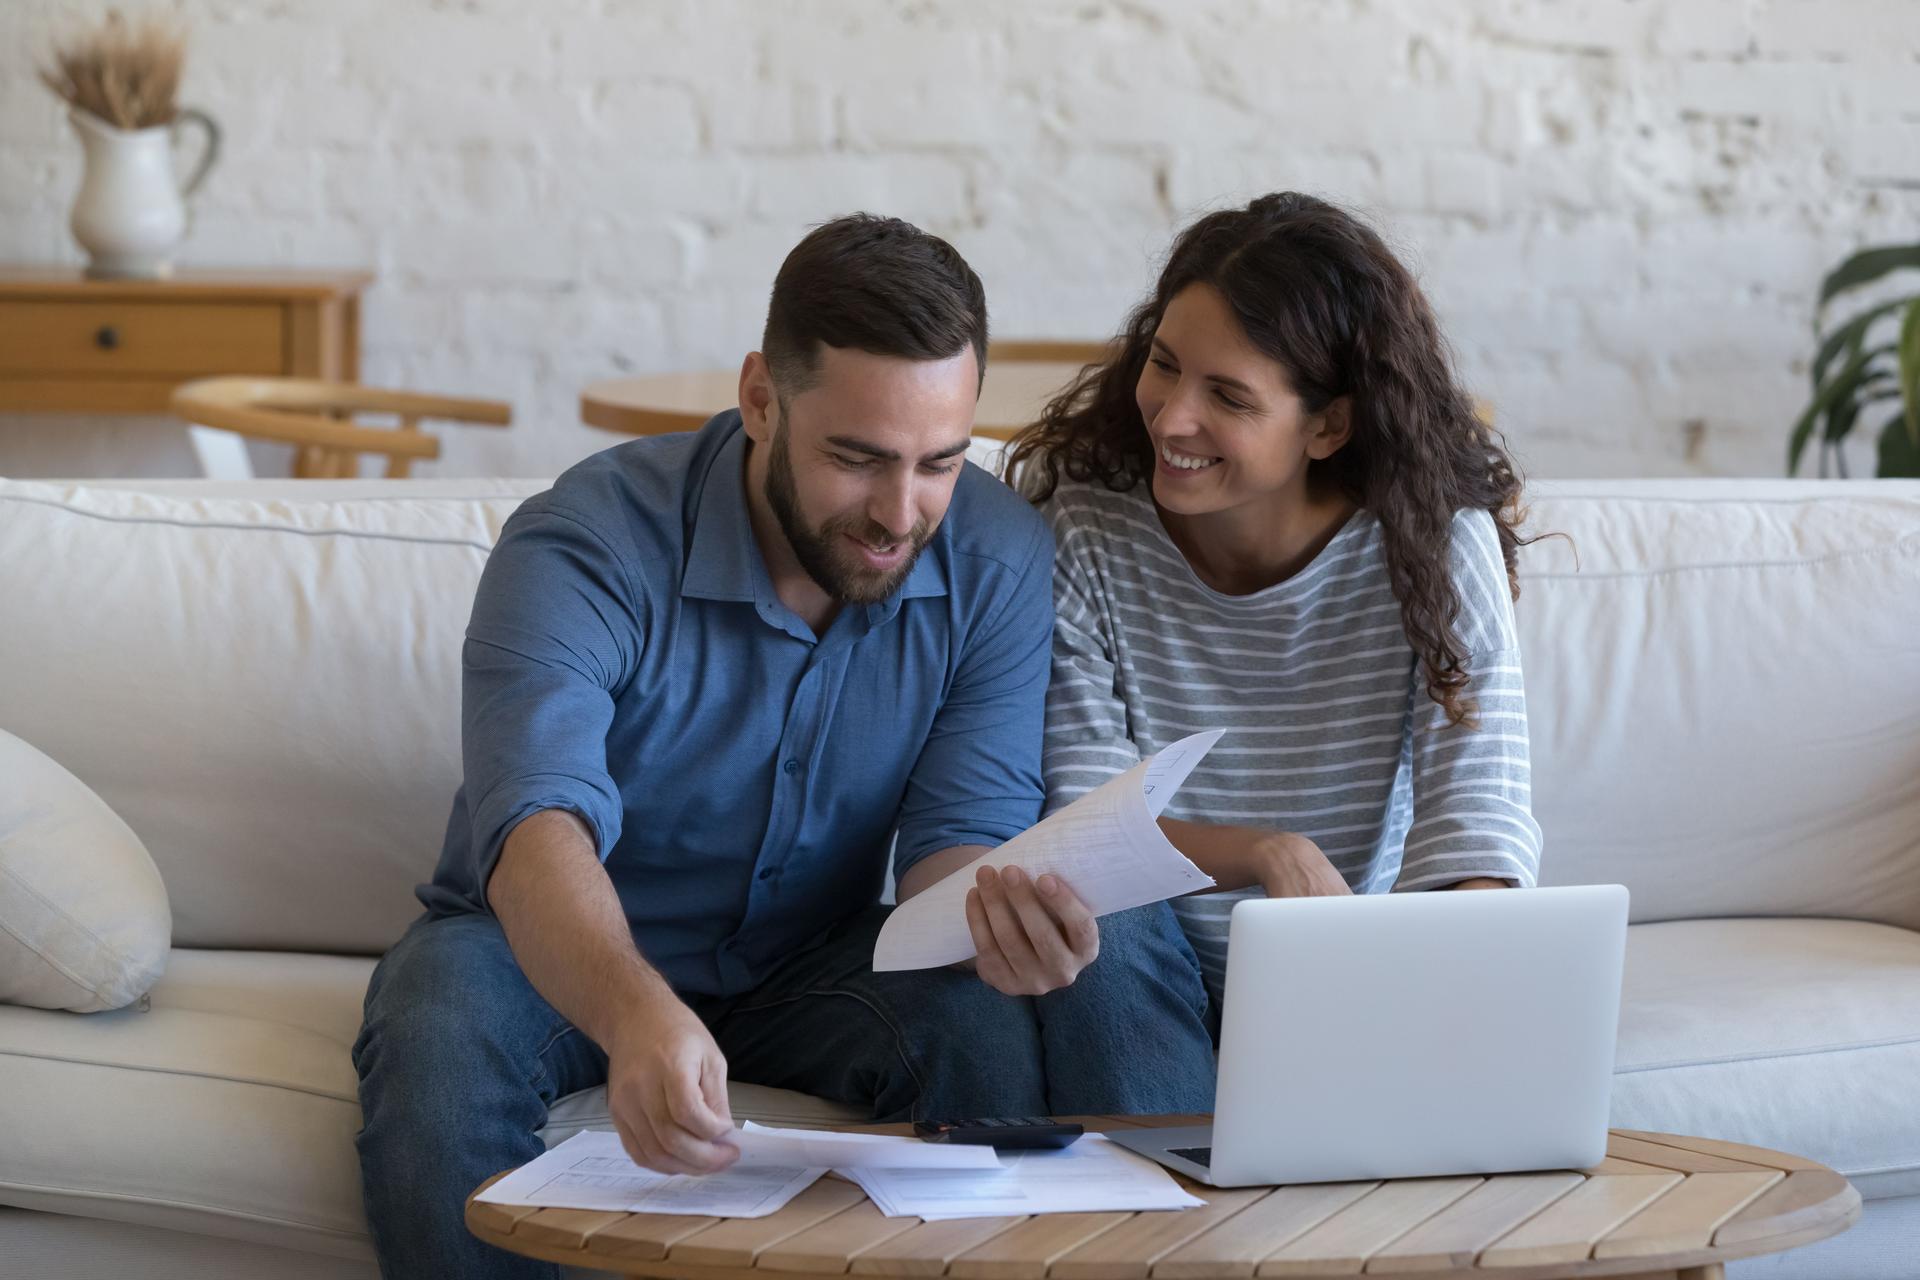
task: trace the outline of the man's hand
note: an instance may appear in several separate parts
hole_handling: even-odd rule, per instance
[[[1099,953],[1099,934],[1095,917],[1061,879],[1048,873],[1035,881],[1018,867],[995,868],[982,866],[966,899],[966,916],[977,952],[975,970],[983,982],[1006,995],[1033,996],[1068,986]]]
[[[739,1158],[738,1148],[725,1139],[734,1129],[727,1097],[725,1058],[705,1026],[683,1003],[669,997],[634,1011],[609,1046],[608,1102],[611,1115],[628,1156],[644,1167],[668,1174],[705,1174],[725,1169]]]
[[[1259,879],[1269,898],[1289,898],[1351,895],[1350,887],[1313,840],[1295,833],[1276,833],[1260,842],[1258,850]]]

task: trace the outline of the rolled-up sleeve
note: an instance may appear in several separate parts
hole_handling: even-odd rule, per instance
[[[960,845],[997,846],[1035,824],[1043,797],[1040,759],[1053,622],[1051,599],[1053,544],[1045,525],[1035,518],[1025,555],[1010,567],[1009,580],[968,637],[953,678],[911,774],[900,813],[894,860],[896,879],[927,855]]]
[[[639,661],[645,633],[646,604],[613,548],[581,520],[551,509],[529,509],[510,520],[482,575],[463,651],[462,722],[464,786],[471,827],[466,868],[443,866],[441,874],[467,883],[448,885],[482,909],[488,909],[485,888],[508,835],[517,824],[542,809],[574,812],[590,826],[602,861],[620,838],[623,808],[621,794],[608,769],[606,742],[614,711],[614,694]]]

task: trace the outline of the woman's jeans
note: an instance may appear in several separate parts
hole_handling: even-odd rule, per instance
[[[750,993],[728,998],[689,997],[688,1004],[710,1028],[736,1080],[792,1089],[865,1108],[877,1120],[1043,1115],[1200,1113],[1211,1110],[1215,1070],[1200,968],[1165,903],[1101,918],[1100,956],[1067,988],[1036,998],[1003,997],[970,973],[949,969],[876,973],[870,963],[886,907],[857,914]],[[472,1237],[463,1223],[464,1200],[485,1178],[539,1156],[549,1106],[571,1093],[605,1083],[608,1062],[600,1048],[558,1014],[527,982],[494,918],[476,915],[420,919],[378,965],[365,1000],[365,1024],[353,1051],[365,1123],[358,1137],[368,1220],[387,1280],[451,1277],[558,1277],[558,1267],[495,1249]]]

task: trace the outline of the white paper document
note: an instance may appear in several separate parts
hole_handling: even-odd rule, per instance
[[[765,1163],[745,1157],[726,1172],[704,1176],[666,1175],[639,1167],[626,1155],[616,1133],[604,1131],[583,1131],[506,1176],[475,1198],[490,1203],[654,1213],[756,1218],[776,1212],[822,1175],[827,1167],[796,1167]]]
[[[1061,878],[1097,917],[1211,887],[1215,883],[1168,841],[1155,822],[1182,783],[1225,731],[1213,730],[1179,740],[898,906],[880,931],[874,955],[875,971],[919,969],[957,963],[977,954],[965,918],[965,898],[981,865],[1017,865],[1034,878],[1049,872]]]
[[[1006,1167],[1000,1172],[857,1168],[840,1172],[862,1187],[886,1217],[915,1216],[928,1220],[1073,1212],[1172,1210],[1199,1206],[1204,1202],[1184,1191],[1162,1167],[1090,1133],[1062,1151],[1001,1152]]]
[[[853,1134],[761,1126],[749,1120],[732,1138],[742,1152],[742,1162],[750,1159],[761,1164],[824,1167],[846,1174],[857,1168],[963,1169],[1001,1171],[1002,1163],[991,1146],[929,1143],[914,1137]]]

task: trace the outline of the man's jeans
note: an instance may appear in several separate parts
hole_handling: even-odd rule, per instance
[[[711,1029],[735,1079],[793,1089],[864,1107],[878,1120],[1034,1115],[1192,1113],[1212,1110],[1214,1068],[1203,982],[1192,952],[1165,903],[1101,918],[1101,953],[1070,988],[1032,999],[1002,997],[969,973],[947,969],[877,973],[870,968],[874,942],[887,908],[858,914],[751,993],[728,999],[694,998],[688,1002]],[[457,1277],[558,1277],[558,1267],[498,1251],[471,1236],[463,1222],[463,1200],[486,1177],[539,1156],[548,1107],[565,1095],[606,1082],[607,1057],[531,988],[492,917],[421,919],[381,961],[369,986],[364,1026],[353,1051],[365,1123],[357,1139],[370,1229],[387,1280]]]

